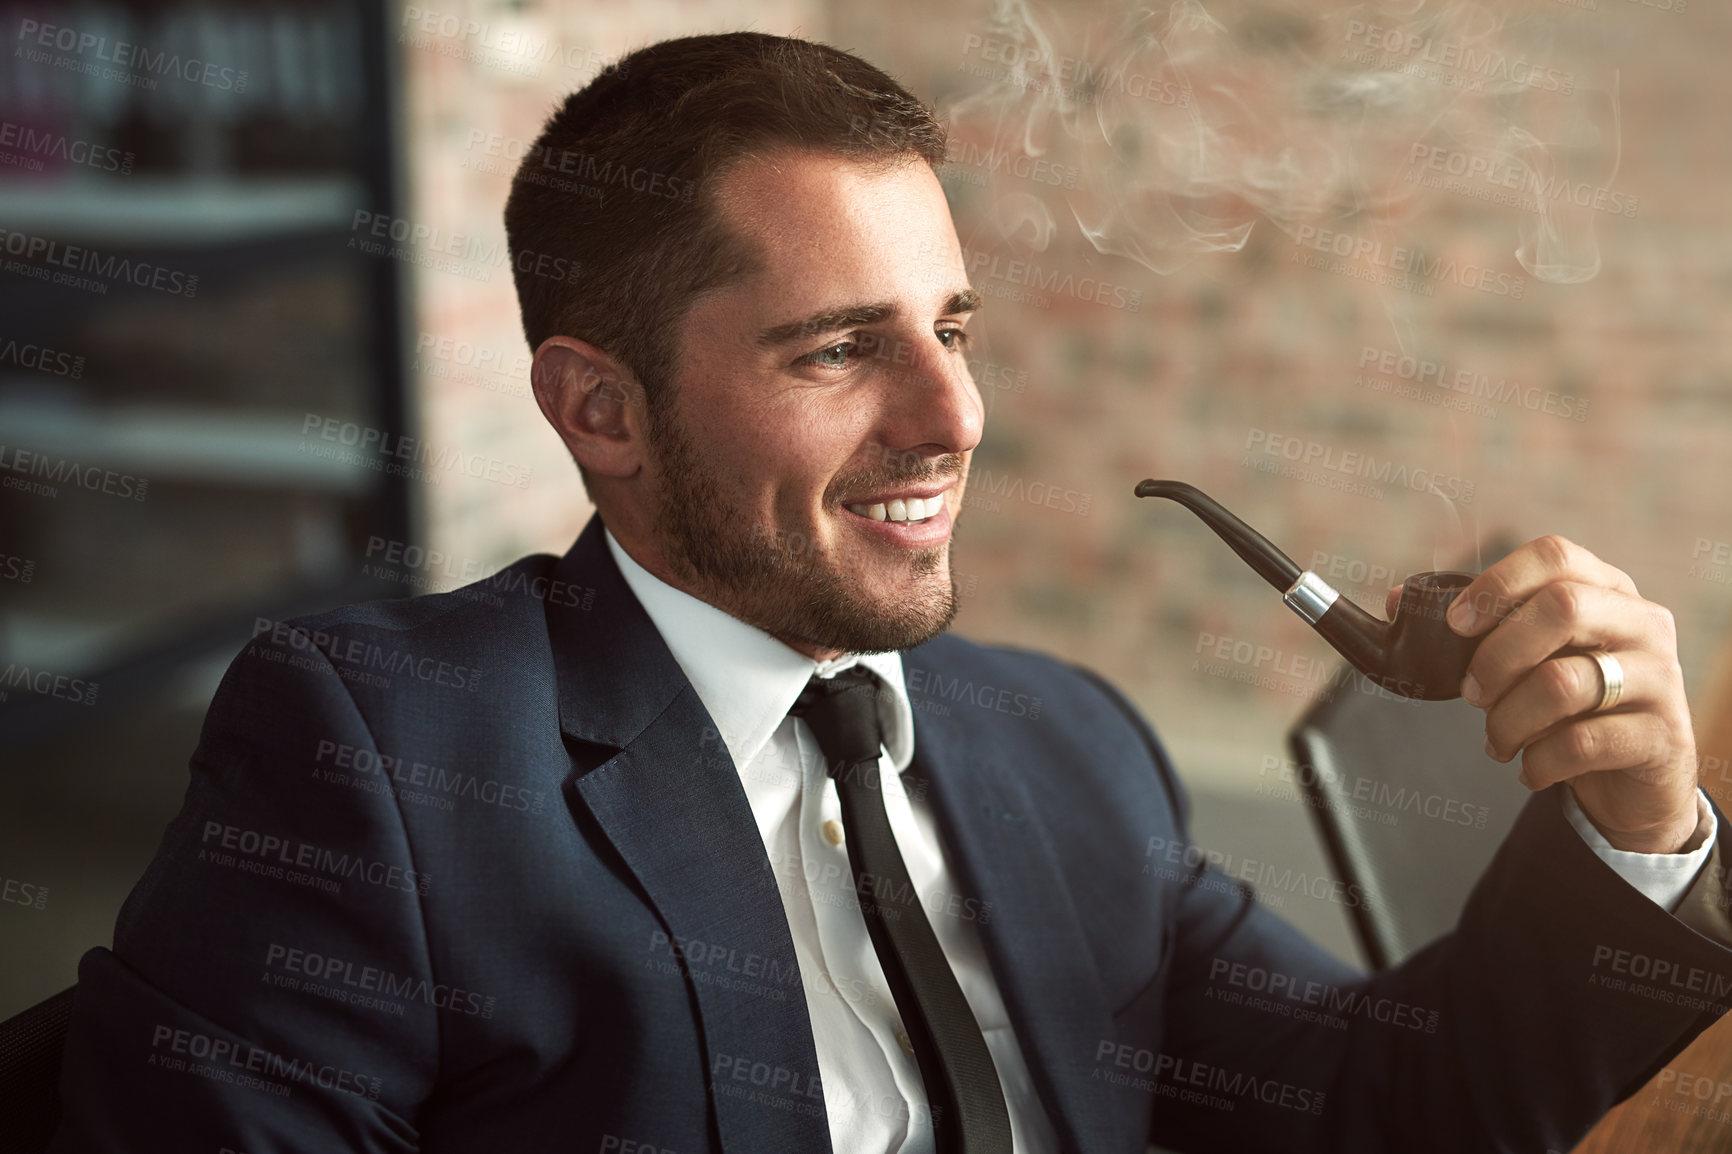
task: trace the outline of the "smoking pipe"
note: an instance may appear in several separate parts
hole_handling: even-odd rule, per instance
[[[1383,622],[1342,596],[1315,573],[1303,570],[1271,542],[1194,486],[1182,482],[1148,479],[1136,485],[1137,497],[1165,497],[1187,507],[1220,536],[1253,570],[1283,594],[1283,601],[1365,676],[1396,695],[1425,700],[1455,699],[1480,638],[1459,636],[1446,623],[1445,612],[1461,590],[1474,579],[1472,574],[1453,571],[1422,572],[1405,579],[1393,621]]]

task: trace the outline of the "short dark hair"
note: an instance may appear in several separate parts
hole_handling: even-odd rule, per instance
[[[850,53],[822,44],[759,33],[741,32],[666,40],[633,52],[605,70],[555,111],[517,169],[505,209],[506,230],[525,334],[532,351],[553,334],[586,339],[625,364],[642,383],[652,419],[670,396],[677,354],[675,326],[698,295],[750,275],[757,258],[720,223],[716,190],[722,176],[746,161],[792,146],[868,161],[918,156],[936,168],[944,162],[947,138],[933,111],[884,72]]]

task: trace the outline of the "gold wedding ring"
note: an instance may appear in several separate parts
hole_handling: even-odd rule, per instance
[[[1598,704],[1591,712],[1604,712],[1616,706],[1622,695],[1625,679],[1621,663],[1609,652],[1599,649],[1587,650],[1585,655],[1590,657],[1597,663],[1602,679],[1602,695]]]

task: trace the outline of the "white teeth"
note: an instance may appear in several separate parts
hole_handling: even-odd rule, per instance
[[[845,506],[852,512],[875,521],[889,521],[901,523],[917,523],[936,515],[942,507],[942,497],[937,496],[925,499],[917,498],[894,499],[886,503],[877,503],[869,506],[856,504]]]

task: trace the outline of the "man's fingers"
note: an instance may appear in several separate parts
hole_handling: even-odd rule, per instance
[[[1481,642],[1470,664],[1462,691],[1471,704],[1484,707],[1495,703],[1519,681],[1554,654],[1567,647],[1604,649],[1620,655],[1628,651],[1675,653],[1674,623],[1665,608],[1608,587],[1565,581],[1546,586]]]
[[[1625,770],[1637,776],[1663,773],[1680,754],[1671,727],[1653,712],[1618,713],[1614,712],[1570,720],[1527,746],[1523,752],[1520,781],[1534,792],[1583,774],[1604,770]]]
[[[1549,584],[1566,581],[1598,586],[1639,597],[1636,587],[1628,576],[1567,539],[1549,535],[1530,542],[1479,574],[1456,598],[1449,612],[1449,624],[1465,636],[1477,635],[1492,627]]]
[[[1518,681],[1487,713],[1487,753],[1498,761],[1506,761],[1554,726],[1576,715],[1589,713],[1599,705],[1604,689],[1600,668],[1593,659],[1583,654],[1549,658]],[[1644,652],[1624,651],[1615,654],[1625,678],[1618,708],[1626,712],[1659,703],[1674,686],[1673,668],[1660,658]]]

